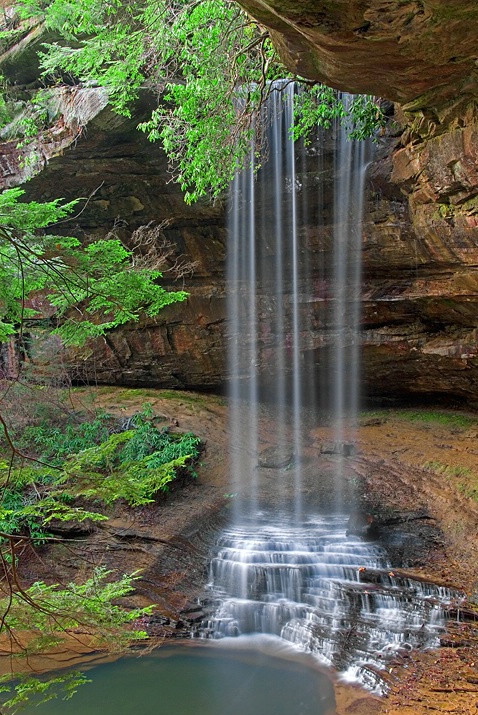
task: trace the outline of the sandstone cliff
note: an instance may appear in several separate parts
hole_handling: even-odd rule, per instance
[[[402,104],[410,103],[409,108],[432,111],[459,97],[475,100],[478,87],[478,40],[475,29],[478,18],[478,8],[473,0],[240,0],[240,4],[253,16],[269,28],[285,63],[294,71],[306,77],[349,92],[374,94]]]
[[[477,42],[472,29],[478,11],[467,1],[452,3],[447,11],[444,2],[312,2],[271,7],[261,0],[249,3],[247,9],[272,27],[285,57],[304,74],[350,90],[374,92],[401,102],[370,170],[364,225],[363,351],[366,392],[377,397],[441,397],[478,404],[478,234],[477,117],[475,109],[475,62]],[[220,390],[226,381],[224,264],[227,216],[223,204],[186,206],[176,185],[168,181],[166,158],[158,146],[152,145],[134,129],[149,101],[129,120],[117,117],[105,107],[100,90],[67,91],[58,101],[57,119],[40,140],[40,172],[25,185],[28,197],[43,200],[91,195],[90,201],[69,234],[102,236],[114,227],[125,240],[140,225],[168,220],[163,233],[175,249],[168,259],[171,266],[183,254],[198,265],[186,285],[191,294],[186,306],[171,306],[156,319],[122,329],[74,354],[58,353],[58,345],[33,340],[33,359],[45,366],[64,362],[74,379],[87,378],[109,383]],[[1,186],[15,185],[27,178],[17,148],[9,141],[1,146]],[[331,225],[317,229],[314,199],[310,198],[309,224],[304,227],[311,257],[330,251]],[[323,363],[330,325],[310,337],[307,359],[315,365]],[[308,319],[320,324],[320,304],[306,303],[302,311],[318,311]],[[304,174],[303,189],[314,185],[312,161]],[[328,148],[325,161],[325,183],[331,183]]]
[[[397,102],[396,113],[404,134],[371,169],[372,202],[367,206],[364,242],[365,268],[364,303],[364,355],[368,388],[379,394],[392,392],[457,396],[476,403],[478,339],[478,176],[477,172],[478,136],[478,37],[476,33],[478,6],[471,0],[323,0],[239,0],[243,8],[269,28],[285,63],[294,71],[343,90],[373,94]]]

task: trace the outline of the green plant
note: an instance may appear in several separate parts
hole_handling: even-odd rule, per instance
[[[331,88],[324,85],[316,85],[305,91],[300,91],[296,96],[294,108],[294,125],[292,131],[292,135],[295,140],[304,137],[306,143],[310,143],[316,131],[318,126],[328,128],[336,121],[347,125],[350,139],[363,139],[373,136],[377,130],[384,124],[384,118],[374,98],[370,96],[358,95],[354,97],[345,97]]]
[[[128,429],[124,429],[119,421],[106,413],[101,413],[80,423],[76,414],[74,422],[51,426],[45,421],[25,429],[18,442],[22,447],[22,457],[0,463],[0,488],[2,495],[2,505],[0,509],[0,531],[5,535],[25,534],[37,544],[48,538],[48,527],[52,520],[81,522],[86,520],[99,521],[107,518],[102,514],[78,504],[78,498],[109,504],[121,499],[133,507],[151,503],[158,492],[167,492],[172,482],[180,476],[194,477],[196,464],[201,450],[200,439],[191,433],[177,434],[166,428],[158,429],[154,423],[154,414],[148,404],[127,422]],[[25,463],[25,454],[35,460]]]
[[[61,589],[57,584],[49,585],[38,581],[26,590],[17,590],[7,597],[0,600],[0,612],[8,615],[8,633],[16,652],[25,632],[29,634],[27,644],[17,654],[19,672],[8,673],[0,677],[0,690],[3,707],[13,714],[32,698],[37,703],[56,697],[60,686],[62,696],[68,698],[74,694],[78,686],[88,681],[82,674],[74,672],[56,676],[34,677],[20,669],[21,659],[26,660],[35,654],[63,643],[71,630],[81,627],[81,631],[93,634],[97,648],[119,652],[132,643],[147,638],[145,631],[135,628],[135,620],[151,613],[152,607],[127,609],[117,604],[117,600],[131,593],[139,574],[132,574],[111,582],[111,572],[102,567],[95,569],[92,577],[80,584],[70,583]]]
[[[377,410],[372,410],[366,411],[361,414],[361,419],[366,420],[371,418],[396,419],[427,425],[438,425],[459,430],[465,430],[478,426],[478,418],[469,415],[449,410],[411,409],[395,409]]]
[[[428,460],[422,467],[437,474],[441,474],[445,476],[453,478],[459,476],[468,476],[472,475],[472,471],[468,467],[460,466],[452,466],[448,465],[436,460]]]
[[[144,86],[153,91],[159,102],[149,118],[139,126],[152,141],[161,141],[169,158],[172,175],[184,190],[186,202],[194,201],[207,194],[217,196],[227,187],[237,168],[241,167],[250,149],[250,138],[261,136],[261,106],[271,91],[277,91],[271,83],[278,78],[299,81],[305,90],[296,96],[299,103],[296,136],[318,125],[328,125],[332,116],[349,124],[351,136],[372,136],[384,120],[377,102],[372,97],[356,98],[349,107],[335,91],[291,75],[283,66],[266,29],[243,12],[234,0],[146,0],[140,4],[123,0],[19,0],[18,6],[24,17],[44,22],[47,28],[61,35],[61,42],[45,44],[40,56],[44,82],[61,83],[65,74],[77,81],[106,87],[112,105],[116,111],[130,116],[132,104]]]
[[[6,96],[2,93],[0,93],[0,129],[7,125],[13,120],[14,114],[11,104]],[[0,88],[2,84],[2,78],[0,74]]]
[[[392,414],[398,418],[414,422],[423,423],[438,424],[447,427],[462,429],[468,429],[478,424],[478,420],[474,417],[449,411],[433,410],[394,410]]]
[[[27,451],[32,451],[44,461],[59,467],[67,457],[107,440],[111,432],[119,429],[118,421],[108,414],[100,411],[91,420],[81,421],[78,415],[69,421],[64,421],[62,426],[53,424],[45,419],[37,425],[27,427],[19,437],[18,446]]]
[[[142,423],[137,428],[111,435],[107,440],[99,445],[83,451],[65,462],[62,491],[76,497],[80,496],[101,501],[108,504],[123,498],[130,506],[138,506],[153,502],[156,492],[167,492],[170,484],[180,473],[195,476],[193,465],[197,461],[200,451],[200,440],[192,434],[178,435],[171,433],[167,428],[159,430],[150,424]]]
[[[63,642],[72,628],[94,635],[95,647],[119,651],[147,635],[133,623],[150,612],[152,608],[128,610],[116,602],[134,589],[135,574],[113,580],[111,572],[99,568],[85,583],[69,583],[66,588],[40,582],[27,589],[23,588],[18,578],[18,559],[27,540],[36,545],[47,542],[52,522],[96,522],[108,519],[99,509],[89,509],[88,504],[110,504],[120,499],[133,507],[150,503],[158,492],[166,491],[173,480],[182,475],[191,476],[200,453],[200,440],[192,434],[177,434],[155,427],[155,416],[150,406],[146,405],[141,411],[125,422],[104,413],[91,416],[79,424],[79,413],[72,414],[71,422],[55,423],[50,431],[46,420],[26,428],[21,441],[22,449],[29,452],[28,456],[14,446],[3,421],[6,439],[2,450],[12,449],[8,459],[0,463],[0,557],[6,578],[6,595],[0,599],[0,630],[10,642],[13,657],[20,660],[49,649]],[[32,698],[34,702],[56,697],[59,691],[68,698],[86,678],[79,673],[40,677],[27,673],[17,663],[18,671],[0,678],[0,699],[11,714]]]
[[[52,520],[82,522],[88,519],[92,521],[101,521],[107,518],[102,514],[76,505],[68,493],[58,489],[64,477],[62,470],[33,463],[25,465],[21,463],[17,466],[15,460],[8,462],[0,462],[0,492],[1,496],[0,517],[0,554],[3,547],[8,546],[11,538],[21,535],[31,540],[35,546],[45,542],[49,536],[48,526]],[[11,561],[12,554],[7,551],[5,556]]]
[[[108,330],[130,321],[137,321],[142,312],[154,317],[165,306],[186,299],[187,293],[183,291],[167,291],[157,284],[163,273],[154,267],[134,266],[134,255],[116,238],[101,239],[83,246],[77,238],[61,236],[48,232],[48,227],[65,219],[73,210],[78,201],[61,204],[60,200],[46,203],[31,202],[22,204],[23,189],[8,189],[0,194],[0,341],[6,341],[20,329],[26,319],[39,316],[37,311],[26,306],[28,299],[39,292],[47,293],[50,304],[54,307],[57,326],[54,330],[66,344],[83,344],[88,338],[101,336]]]
[[[460,465],[455,466],[447,465],[441,462],[434,460],[429,460],[423,466],[423,468],[436,474],[441,475],[448,479],[457,490],[466,497],[478,500],[478,473],[474,472],[468,467]]]

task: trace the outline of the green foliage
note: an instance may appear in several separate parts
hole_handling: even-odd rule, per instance
[[[168,428],[157,429],[151,420],[153,416],[146,407],[142,412],[133,418],[134,429],[131,437],[125,444],[118,456],[120,463],[142,460],[147,457],[155,457],[150,463],[159,466],[171,461],[189,455],[193,462],[199,457],[200,445],[200,439],[192,433],[179,434],[171,433]],[[194,474],[191,468],[190,473]]]
[[[14,188],[3,191],[0,195],[0,226],[9,228],[13,230],[26,231],[32,231],[38,229],[45,228],[63,219],[71,213],[78,201],[74,201],[66,204],[61,205],[60,199],[51,202],[43,203],[33,202],[23,203],[18,200],[24,195],[25,191],[20,188]]]
[[[33,92],[29,100],[16,100],[14,93],[10,93],[7,86],[0,98],[0,125],[2,140],[17,140],[17,149],[25,149],[29,147],[29,151],[24,151],[21,164],[33,165],[40,159],[35,143],[42,131],[47,128],[51,118],[49,108],[51,97],[51,89],[41,89]]]
[[[37,312],[26,304],[29,298],[39,293],[47,294],[49,303],[55,308],[56,332],[66,344],[83,344],[88,338],[102,336],[106,331],[130,321],[137,321],[142,312],[154,317],[165,306],[187,299],[184,291],[168,292],[157,283],[163,274],[155,269],[134,266],[134,255],[116,238],[101,239],[84,246],[75,238],[55,235],[48,232],[52,225],[64,220],[73,210],[78,201],[62,204],[60,200],[44,203],[21,203],[24,190],[17,188],[7,190],[0,194],[0,341],[6,341],[26,319],[37,316]]]
[[[0,697],[9,714],[13,715],[17,712],[28,702],[39,704],[58,697],[60,688],[63,700],[69,700],[81,685],[90,682],[83,673],[75,671],[51,677],[29,677],[22,673],[17,673],[12,676],[0,676]],[[16,682],[12,685],[10,681],[16,675]]]
[[[123,628],[143,615],[145,609],[126,610],[113,602],[133,592],[137,574],[127,575],[118,580],[107,580],[112,572],[100,566],[95,571],[92,577],[80,584],[74,583],[67,584],[66,588],[60,589],[57,584],[47,585],[43,582],[36,582],[29,589],[13,594],[13,603],[9,613],[10,617],[9,624],[19,632],[34,630],[40,639],[45,635],[53,638],[58,632],[76,628],[81,625],[87,628],[94,628],[100,643],[114,643],[124,635],[127,642],[144,637],[142,632],[128,630],[122,635]],[[29,642],[30,653],[34,651],[36,643]],[[32,611],[29,603],[29,599],[38,606]],[[0,608],[3,612],[6,603],[2,600]],[[110,631],[112,627],[115,631],[114,639]],[[120,651],[124,644],[117,643]]]
[[[40,456],[43,461],[55,466],[59,466],[71,455],[107,440],[112,430],[117,429],[117,425],[110,414],[99,412],[91,420],[81,421],[77,418],[64,422],[61,426],[53,424],[45,419],[37,425],[27,427],[22,433],[18,441],[18,447],[33,451]]]
[[[139,618],[151,612],[151,607],[128,610],[114,602],[134,591],[134,582],[138,577],[136,573],[111,582],[111,572],[104,568],[97,568],[91,578],[80,584],[70,583],[65,587],[37,582],[24,591],[15,591],[7,598],[0,599],[0,612],[8,614],[9,633],[17,639],[24,633],[29,632],[28,644],[17,657],[25,659],[63,642],[70,630],[78,628],[94,634],[97,647],[119,652],[132,643],[147,637],[144,631],[135,629],[134,622]],[[21,672],[8,674],[0,678],[0,689],[3,705],[10,713],[14,713],[32,698],[37,703],[57,697],[59,693],[67,700],[83,682],[88,682],[84,676],[78,673],[39,678]]]
[[[14,115],[11,105],[7,98],[4,94],[0,94],[0,129],[5,126],[9,124],[13,119]],[[0,75],[0,87],[2,83],[2,78]]]
[[[294,125],[292,134],[295,141],[301,137],[305,138],[306,143],[310,143],[310,139],[317,126],[321,126],[325,128],[330,128],[335,120],[342,119],[346,116],[346,110],[343,102],[336,102],[337,93],[334,89],[323,86],[319,86],[306,91],[300,92],[296,99],[294,110]]]
[[[252,135],[261,133],[261,106],[269,93],[274,80],[291,76],[282,65],[267,31],[242,11],[234,0],[145,0],[141,3],[132,3],[127,0],[20,0],[19,5],[24,17],[42,19],[47,28],[61,35],[62,41],[45,45],[40,57],[45,82],[60,83],[66,73],[80,82],[100,85],[108,89],[111,105],[119,112],[129,116],[132,104],[143,87],[153,90],[160,100],[149,118],[139,126],[153,141],[161,141],[169,158],[173,175],[184,190],[186,201],[191,202],[207,194],[218,196],[227,186],[248,153]],[[295,137],[306,135],[318,126],[328,126],[334,117],[349,124],[351,136],[362,138],[373,134],[382,121],[381,112],[371,97],[357,97],[347,106],[337,92],[321,85],[313,87],[305,81],[304,91],[299,93]]]
[[[174,434],[156,427],[154,413],[148,405],[143,410],[125,422],[103,413],[79,425],[76,412],[63,426],[52,425],[50,434],[46,421],[25,430],[21,440],[22,454],[12,454],[8,461],[0,462],[0,492],[3,498],[0,513],[0,553],[5,569],[16,567],[20,545],[29,539],[35,544],[46,542],[52,521],[80,522],[106,520],[105,514],[87,508],[91,500],[109,505],[120,498],[133,507],[150,503],[158,492],[167,490],[172,481],[182,475],[191,476],[200,452],[200,440],[192,434]],[[114,580],[110,571],[100,568],[84,583],[70,583],[64,588],[39,582],[23,590],[16,577],[11,586],[10,593],[0,598],[1,630],[10,641],[14,658],[25,659],[61,644],[73,628],[92,634],[96,648],[120,651],[132,643],[146,637],[144,631],[135,628],[135,621],[151,612],[151,608],[127,610],[116,601],[134,591],[135,574]],[[9,713],[16,713],[27,701],[40,702],[57,696],[70,697],[86,678],[78,673],[48,677],[33,677],[17,663],[18,671],[0,678],[0,700]],[[41,461],[47,457],[51,464]],[[31,455],[25,461],[24,453]]]
[[[111,435],[105,442],[83,451],[65,463],[64,468],[69,484],[62,488],[63,493],[99,500],[107,504],[122,499],[134,507],[152,502],[156,493],[167,491],[171,482],[182,472],[194,476],[193,464],[199,456],[200,440],[192,434],[179,435],[171,433],[167,428],[160,430],[142,419],[137,428]]]
[[[198,459],[201,447],[200,440],[191,433],[181,434],[171,433],[168,428],[158,429],[154,424],[154,414],[147,406],[130,420],[131,429],[122,429],[120,424],[109,415],[102,413],[90,420],[79,424],[76,420],[61,426],[44,423],[26,428],[19,442],[24,452],[40,460],[25,463],[17,459],[9,462],[0,462],[0,488],[2,492],[2,505],[0,509],[0,532],[11,535],[26,534],[37,544],[46,540],[51,520],[82,522],[86,520],[99,521],[106,519],[104,515],[77,503],[79,498],[111,505],[120,498],[133,507],[151,503],[158,492],[166,492],[172,482],[180,475],[195,476],[194,466]]]
[[[17,534],[23,531],[29,534],[35,544],[42,543],[47,535],[47,533],[36,517],[29,514],[25,514],[24,509],[29,507],[28,498],[21,490],[13,488],[4,488],[2,496],[2,505],[0,508],[0,531],[6,534]]]
[[[32,464],[16,466],[0,461],[0,487],[2,497],[0,509],[0,545],[6,543],[7,536],[25,535],[36,545],[44,543],[49,536],[48,526],[52,520],[82,522],[88,519],[92,521],[102,521],[107,519],[104,515],[67,502],[72,501],[67,493],[58,489],[64,478],[64,471]]]
[[[430,410],[422,409],[418,410],[410,409],[399,409],[395,408],[391,410],[368,411],[363,413],[362,417],[367,420],[371,417],[384,418],[388,417],[425,425],[437,425],[449,428],[453,430],[463,430],[478,427],[478,418],[449,410]]]
[[[295,141],[301,137],[309,144],[318,127],[330,128],[334,122],[345,124],[348,130],[349,138],[362,140],[373,136],[379,127],[383,125],[384,118],[374,98],[370,96],[358,95],[354,96],[344,95],[324,85],[317,85],[306,91],[301,91],[296,95],[294,110],[294,126],[292,132]]]
[[[392,414],[401,419],[418,423],[439,425],[446,427],[460,429],[467,429],[478,426],[478,421],[476,418],[455,412],[450,411],[430,410],[395,410]]]

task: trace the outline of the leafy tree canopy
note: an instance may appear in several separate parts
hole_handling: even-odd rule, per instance
[[[87,338],[102,335],[107,330],[138,319],[141,312],[154,316],[164,307],[188,297],[184,291],[167,291],[157,283],[162,274],[154,265],[137,259],[135,266],[133,252],[129,250],[116,238],[107,238],[84,245],[76,238],[60,236],[55,233],[53,225],[63,221],[75,208],[77,201],[62,204],[59,200],[46,203],[20,202],[24,190],[16,188],[4,191],[0,196],[0,342],[14,335],[27,318],[39,317],[39,310],[35,305],[48,303],[59,325],[55,330],[66,344],[82,344]]]
[[[295,137],[305,135],[319,124],[327,127],[336,118],[347,121],[351,113],[355,118],[354,136],[371,136],[382,119],[380,112],[372,97],[358,97],[347,110],[337,92],[290,75],[280,62],[267,30],[245,14],[234,0],[51,0],[18,0],[17,6],[22,18],[42,21],[59,40],[44,45],[40,53],[44,83],[52,85],[66,81],[100,85],[108,89],[111,104],[117,112],[130,115],[132,103],[142,88],[148,88],[156,94],[159,102],[151,117],[139,126],[153,141],[160,140],[170,159],[172,173],[185,192],[185,199],[190,202],[208,193],[217,196],[227,185],[246,155],[251,135],[260,130],[260,107],[272,87],[271,82],[280,78],[296,79],[305,88],[298,95]],[[37,105],[35,117],[41,116]]]

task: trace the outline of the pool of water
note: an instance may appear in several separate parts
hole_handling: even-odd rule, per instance
[[[283,651],[285,657],[271,653],[271,641],[266,649],[245,645],[233,648],[215,644],[204,645],[182,644],[163,646],[151,655],[123,658],[117,661],[94,666],[86,672],[91,682],[81,686],[71,700],[65,701],[61,698],[36,706],[32,703],[21,712],[25,715],[298,715],[332,715],[335,711],[333,686],[327,676],[318,669],[311,659],[310,663],[303,656],[295,657],[290,651]]]

